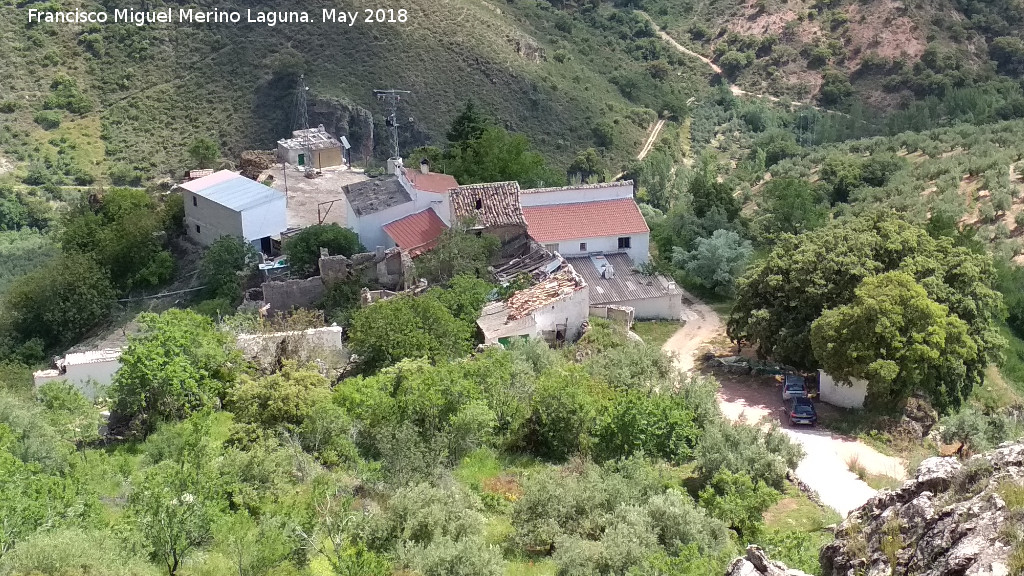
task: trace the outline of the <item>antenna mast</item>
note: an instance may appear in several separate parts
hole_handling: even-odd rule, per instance
[[[299,83],[297,97],[297,117],[298,129],[301,130],[302,140],[305,150],[304,158],[305,162],[304,170],[308,176],[313,177],[315,170],[312,165],[312,151],[311,140],[309,130],[308,107],[308,97],[307,93],[309,89],[304,80],[304,73],[299,77]]]
[[[398,135],[399,120],[397,115],[398,109],[398,104],[402,94],[411,94],[410,91],[391,89],[385,90],[374,90],[377,99],[383,101],[387,112],[386,120],[386,124],[390,130],[392,143],[392,158],[400,158],[400,153]]]

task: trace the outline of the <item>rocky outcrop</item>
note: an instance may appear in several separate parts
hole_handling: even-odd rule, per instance
[[[827,576],[879,576],[902,575],[927,576],[1011,576],[1014,546],[1024,547],[1019,530],[1024,530],[1024,511],[1007,506],[1005,497],[1024,483],[1024,443],[1002,445],[997,449],[962,462],[954,458],[930,458],[921,463],[914,478],[909,480],[898,490],[882,492],[851,514],[836,530],[836,539],[822,550],[820,557],[823,574]]]
[[[784,564],[770,560],[765,552],[755,544],[747,547],[745,556],[735,559],[729,566],[725,576],[809,576],[801,571],[787,568]]]

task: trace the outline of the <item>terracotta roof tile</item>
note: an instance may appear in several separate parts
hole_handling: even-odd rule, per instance
[[[523,212],[527,223],[529,235],[541,243],[581,238],[587,238],[648,233],[649,229],[634,200],[629,198],[611,200],[524,207]]]
[[[508,320],[516,320],[524,317],[543,306],[568,296],[588,286],[583,277],[576,273],[571,266],[565,264],[564,268],[546,279],[513,294],[505,303],[508,310]]]
[[[433,248],[438,239],[447,227],[433,209],[429,208],[399,219],[383,226],[384,231],[395,241],[396,245],[407,252],[412,256],[416,256]]]
[[[453,176],[446,174],[431,172],[424,174],[420,171],[406,168],[404,174],[411,184],[417,189],[423,191],[441,194],[446,194],[451,189],[456,188],[460,185]]]
[[[517,181],[460,186],[450,190],[451,208],[455,220],[468,219],[474,220],[477,225],[485,228],[497,226],[514,225],[526,225],[519,199],[520,188]]]

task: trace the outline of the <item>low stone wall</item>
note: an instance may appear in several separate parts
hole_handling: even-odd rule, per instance
[[[336,326],[311,329],[261,334],[239,334],[236,341],[237,346],[246,358],[255,364],[261,371],[268,372],[276,370],[283,361],[293,360],[302,365],[317,362],[325,372],[337,371],[344,368],[351,356],[342,340],[343,328]]]
[[[262,286],[263,294],[263,301],[269,305],[272,312],[284,312],[296,308],[305,308],[310,307],[324,296],[325,289],[321,276],[317,276],[307,279],[296,279],[281,281],[274,281],[264,282]]]
[[[626,329],[630,329],[634,322],[634,308],[627,306],[606,305],[608,306],[590,306],[589,311],[589,316],[603,318],[624,326]]]

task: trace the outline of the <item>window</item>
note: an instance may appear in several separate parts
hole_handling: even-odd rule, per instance
[[[621,251],[621,249],[630,249],[631,245],[630,246],[631,237],[618,237],[618,247]]]
[[[197,206],[197,197],[193,195],[192,200],[193,206]]]
[[[585,242],[581,242],[579,245],[579,249],[581,252],[585,252],[587,249],[587,245]]]
[[[201,229],[199,224],[197,224],[196,223],[195,228],[197,234],[201,233]]]

